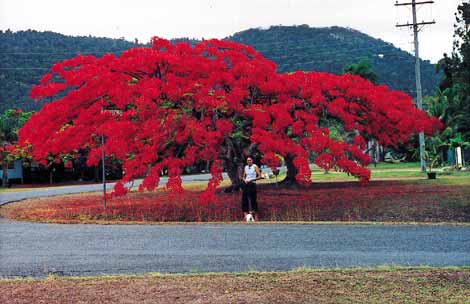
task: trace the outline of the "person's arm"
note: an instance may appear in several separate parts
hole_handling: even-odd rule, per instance
[[[246,183],[246,173],[244,167],[243,169],[243,173],[241,178],[243,183]]]
[[[258,166],[256,164],[255,166],[256,176],[256,180],[262,179],[261,172]]]

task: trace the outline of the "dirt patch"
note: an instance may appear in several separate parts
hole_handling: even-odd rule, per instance
[[[388,303],[464,303],[470,299],[470,269],[429,269],[427,270],[402,270],[386,271],[378,270],[356,271],[303,271],[283,273],[210,274],[204,275],[154,275],[93,278],[50,278],[43,280],[0,280],[0,302],[5,303],[167,303],[367,303],[373,302]]]

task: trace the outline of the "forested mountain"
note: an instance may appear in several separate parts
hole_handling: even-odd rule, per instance
[[[8,31],[0,31],[0,111],[13,107],[20,108],[24,110],[35,110],[41,107],[41,104],[28,98],[30,89],[33,85],[38,83],[43,74],[50,68],[52,64],[58,61],[72,57],[78,54],[88,54],[101,55],[106,52],[119,53],[135,45],[123,39],[96,38],[94,37],[78,37],[68,36],[52,32],[39,32],[31,30],[16,32]]]
[[[355,30],[340,27],[320,28],[312,28],[303,26],[274,26],[266,30],[252,29],[237,33],[227,39],[251,45],[266,56],[277,63],[279,71],[284,72],[299,70],[326,71],[339,74],[347,64],[356,63],[363,59],[368,59],[379,78],[379,83],[384,83],[395,89],[403,90],[414,95],[414,57],[408,53],[396,48],[391,44],[371,37]],[[0,31],[0,111],[14,107],[26,110],[36,110],[42,105],[28,98],[31,87],[38,82],[41,77],[54,62],[73,57],[77,54],[88,54],[101,55],[107,52],[118,54],[137,44],[121,39],[68,36],[52,32],[38,32],[33,30],[14,32],[8,31]],[[431,94],[437,86],[440,76],[435,73],[435,66],[426,61],[422,61],[422,78],[424,94]],[[186,38],[180,38],[175,40],[195,42]]]
[[[307,25],[299,26],[273,26],[266,30],[260,29],[251,29],[237,33],[227,39],[251,45],[266,57],[276,62],[280,72],[288,72],[297,70],[312,71],[324,71],[336,74],[342,74],[345,66],[352,63],[357,63],[364,59],[368,60],[378,77],[378,82],[385,84],[394,89],[402,90],[415,97],[415,58],[411,54],[397,48],[390,43],[372,37],[353,29],[340,27],[312,28]],[[435,66],[428,61],[421,61],[421,67],[423,94],[428,95],[434,93],[442,76],[436,73]]]

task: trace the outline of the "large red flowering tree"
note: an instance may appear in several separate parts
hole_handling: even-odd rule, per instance
[[[233,184],[237,186],[239,169],[243,163],[244,156],[255,152],[262,156],[261,161],[271,167],[278,166],[283,158],[288,168],[287,180],[305,184],[310,182],[309,159],[325,170],[335,169],[347,172],[366,182],[370,177],[370,171],[366,167],[371,160],[364,151],[367,139],[375,139],[385,146],[395,145],[407,140],[412,133],[420,131],[431,133],[439,125],[438,121],[415,108],[410,97],[402,92],[389,90],[386,86],[377,86],[357,76],[351,75],[338,76],[326,73],[306,72],[277,74],[275,64],[248,46],[228,41],[210,40],[201,42],[192,47],[186,43],[171,44],[168,40],[153,38],[152,48],[136,48],[128,50],[118,57],[108,53],[99,59],[93,56],[80,56],[54,64],[51,69],[31,91],[31,97],[38,99],[54,99],[31,118],[20,131],[20,140],[31,144],[33,157],[40,160],[72,157],[78,150],[87,151],[87,165],[98,165],[101,153],[101,134],[106,137],[105,149],[107,154],[122,162],[125,182],[141,177],[145,177],[140,190],[151,190],[157,187],[162,170],[168,170],[169,178],[167,187],[175,191],[181,190],[181,175],[184,168],[202,160],[210,161],[212,177],[204,197],[209,200],[220,180],[224,166]],[[328,127],[331,123],[341,130],[333,137]],[[118,183],[115,189],[119,194],[127,192],[122,183]]]

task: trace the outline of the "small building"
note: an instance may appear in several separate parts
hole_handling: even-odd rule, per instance
[[[13,162],[11,162],[9,163],[8,168],[7,175],[8,173],[8,178],[9,180],[16,179],[23,179],[23,169],[22,162],[21,160],[17,160]],[[0,166],[0,180],[3,175],[3,171]]]

